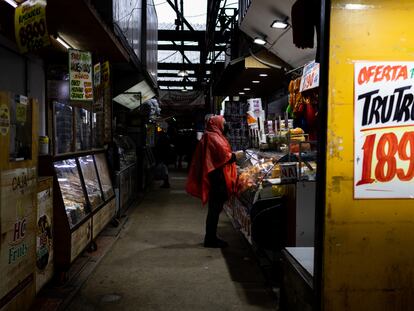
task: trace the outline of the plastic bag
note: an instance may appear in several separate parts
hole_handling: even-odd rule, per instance
[[[164,180],[168,178],[168,170],[167,166],[163,163],[158,163],[154,170],[154,179],[157,180]]]

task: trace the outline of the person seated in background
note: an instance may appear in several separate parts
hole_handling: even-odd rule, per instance
[[[225,135],[225,120],[223,116],[216,115],[209,117],[206,121],[206,128],[203,136],[197,146],[190,169],[186,186],[186,191],[190,194],[201,199],[204,206],[208,201],[208,212],[206,222],[206,231],[204,241],[204,247],[213,248],[222,248],[229,245],[225,242],[217,237],[217,228],[220,214],[223,209],[224,203],[234,194],[237,175],[235,161],[243,155],[243,152],[239,152],[233,153],[229,143]]]

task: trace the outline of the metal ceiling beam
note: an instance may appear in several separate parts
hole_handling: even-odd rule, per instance
[[[169,77],[171,78],[178,77],[178,75],[174,73],[158,73],[158,77],[160,78],[163,77],[167,78]],[[197,77],[197,75],[195,74],[188,74],[188,77],[193,78]],[[209,75],[211,74],[203,74],[207,77],[211,76]]]
[[[191,32],[194,32],[195,30],[191,25],[185,18],[177,7],[170,1],[172,0],[167,0],[167,3],[171,6],[178,16],[180,16],[180,17],[183,22],[188,28]]]
[[[183,44],[179,46],[180,45],[178,45],[173,41],[172,41],[174,48],[175,46],[174,50],[178,50],[182,56],[183,57],[183,61],[184,63],[184,58],[188,63],[192,64],[192,61],[185,55],[185,51],[182,49],[184,45]]]
[[[161,86],[191,86],[195,87],[196,86],[200,84],[198,82],[186,81],[158,81],[158,85]]]
[[[184,63],[186,64],[178,63],[158,63],[158,69],[160,70],[164,69],[165,70],[182,70],[180,69],[187,70],[199,70],[200,68],[200,64],[190,64]],[[207,64],[206,67],[207,70],[211,70],[213,67],[213,65],[209,64]]]
[[[161,41],[194,41],[204,43],[205,39],[206,32],[204,31],[188,31],[162,30],[158,30],[158,40]],[[215,31],[215,42],[218,43],[226,43],[225,37],[218,31]]]
[[[158,46],[158,50],[169,50],[176,51],[174,50],[195,51],[199,51],[204,48],[197,45],[184,45],[184,47],[178,45],[170,44],[159,44]],[[227,47],[223,46],[216,46],[215,49],[215,51],[225,51]]]

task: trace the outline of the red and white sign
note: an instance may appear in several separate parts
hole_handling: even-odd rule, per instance
[[[287,182],[296,181],[298,178],[298,172],[297,163],[282,163],[280,164],[281,176],[281,181],[282,183]]]
[[[414,198],[414,78],[414,62],[355,62],[354,87],[354,196],[357,199],[388,198]]]
[[[315,88],[319,86],[319,79],[320,65],[314,61],[305,66],[303,70],[300,87],[300,92]]]

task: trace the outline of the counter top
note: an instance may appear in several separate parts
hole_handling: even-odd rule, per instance
[[[313,277],[314,273],[314,247],[288,247],[284,249]]]

